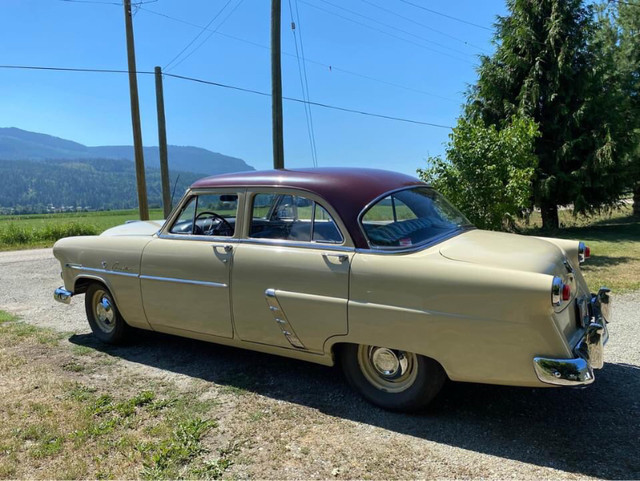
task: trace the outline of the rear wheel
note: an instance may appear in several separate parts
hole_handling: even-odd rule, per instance
[[[113,299],[112,295],[104,285],[98,283],[94,283],[89,286],[85,294],[85,308],[88,321],[94,335],[103,342],[114,344],[120,343],[124,341],[129,333],[130,329],[120,314]]]
[[[369,401],[388,410],[401,411],[417,411],[425,408],[440,390],[446,379],[446,375],[443,369],[435,360],[409,352],[377,346],[347,344],[342,351],[342,366],[346,377],[350,384]]]

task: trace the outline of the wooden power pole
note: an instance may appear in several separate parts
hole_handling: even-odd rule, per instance
[[[126,34],[129,78],[131,109],[136,173],[139,210],[140,220],[149,220],[145,173],[140,118],[138,91],[136,69],[134,42],[131,8],[131,0],[123,0],[124,7]]]
[[[163,90],[163,83],[161,67],[155,66],[155,73],[156,100],[157,108],[158,138],[162,189],[163,209],[164,218],[167,219],[172,209],[168,163],[168,153],[166,131],[166,127]]]
[[[283,123],[282,100],[281,59],[281,0],[272,0],[271,7],[271,60],[272,82],[272,124],[273,146],[273,161],[274,169],[284,169]]]

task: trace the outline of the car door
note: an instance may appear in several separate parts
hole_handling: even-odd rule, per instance
[[[233,334],[230,306],[230,268],[233,258],[233,240],[236,233],[235,221],[240,197],[236,192],[197,193],[186,199],[173,223],[148,244],[144,250],[141,263],[141,286],[144,308],[149,323],[156,330],[186,335],[190,332],[232,338]]]
[[[322,353],[324,343],[328,337],[347,333],[347,310],[350,265],[354,249],[345,243],[344,228],[327,209],[313,195],[291,192],[257,192],[247,193],[250,204],[246,209],[249,220],[247,240],[242,242],[234,253],[232,277],[232,292],[234,324],[240,340]]]

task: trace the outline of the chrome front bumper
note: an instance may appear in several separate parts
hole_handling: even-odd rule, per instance
[[[604,346],[608,340],[609,334],[606,326],[610,317],[610,306],[609,289],[602,287],[597,294],[592,294],[589,305],[589,323],[586,327],[584,335],[576,345],[574,349],[575,359],[557,359],[541,357],[535,357],[533,361],[535,372],[539,380],[545,383],[560,386],[578,386],[591,384],[595,380],[594,369],[601,369],[604,364],[603,354]]]
[[[58,287],[54,292],[54,299],[59,302],[66,304],[70,304],[73,293],[67,290],[63,287]]]

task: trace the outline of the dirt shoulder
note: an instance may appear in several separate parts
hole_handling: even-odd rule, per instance
[[[586,389],[531,389],[450,383],[427,414],[415,415],[392,414],[370,406],[351,391],[337,370],[242,350],[150,333],[128,346],[113,348],[95,342],[85,322],[81,297],[67,307],[53,302],[52,290],[60,285],[59,268],[49,249],[0,253],[0,309],[19,315],[22,321],[0,322],[0,478],[315,478],[570,478],[640,478],[638,449],[640,404],[636,396],[640,390],[640,331],[637,321],[640,293],[632,293],[617,297],[605,368],[597,373],[596,383]]]

